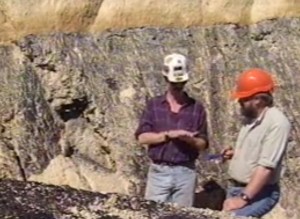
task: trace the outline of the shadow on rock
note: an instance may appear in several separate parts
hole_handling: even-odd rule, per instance
[[[226,197],[226,190],[215,181],[213,180],[209,180],[211,181],[206,182],[202,187],[203,190],[199,192],[195,193],[194,207],[199,208],[208,208],[214,210],[222,210],[222,206],[224,201]]]

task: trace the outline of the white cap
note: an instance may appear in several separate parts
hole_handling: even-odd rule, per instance
[[[164,68],[163,75],[167,77],[168,81],[171,82],[178,83],[187,81],[189,78],[189,74],[187,68],[187,61],[186,57],[180,54],[175,53],[165,56],[164,61]]]

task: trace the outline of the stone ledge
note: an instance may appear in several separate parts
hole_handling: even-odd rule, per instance
[[[146,201],[140,198],[127,196],[114,193],[109,193],[105,194],[79,190],[66,186],[56,186],[33,182],[28,182],[5,179],[0,181],[0,214],[1,218],[42,218],[49,219],[72,218],[106,218],[117,219],[142,218],[179,219],[216,219],[220,218],[224,219],[229,218],[224,213],[216,212],[204,209],[182,208],[166,204],[161,204],[150,201]]]

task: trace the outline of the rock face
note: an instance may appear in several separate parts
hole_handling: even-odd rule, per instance
[[[28,0],[25,3],[21,0],[0,0],[0,41],[14,40],[29,34],[35,34],[55,32],[97,32],[110,29],[115,29],[150,26],[169,27],[186,27],[229,23],[242,24],[250,24],[269,19],[287,17],[299,17],[300,13],[300,0],[294,0],[222,0],[215,1],[207,0],[174,0],[170,1],[148,0],[139,1],[139,0],[77,0],[75,5],[72,0],[44,0],[40,1]]]
[[[96,219],[100,218],[111,219],[130,219],[134,218],[147,219],[220,219],[220,213],[205,210],[185,209],[176,208],[172,206],[160,204],[143,200],[137,197],[131,197],[114,194],[103,194],[77,190],[66,187],[61,187],[41,184],[32,182],[28,183],[18,181],[0,180],[0,214],[1,218],[28,219],[75,219]],[[224,213],[222,219],[229,218]]]
[[[219,151],[223,145],[233,145],[239,125],[237,105],[229,100],[229,92],[234,85],[236,75],[246,68],[259,67],[267,69],[275,74],[279,87],[276,97],[276,105],[284,111],[293,123],[293,133],[289,150],[285,160],[286,169],[282,183],[282,197],[281,204],[287,217],[291,218],[299,216],[299,161],[300,153],[298,145],[300,133],[297,119],[299,115],[300,89],[297,85],[300,81],[300,63],[298,59],[300,52],[300,19],[281,19],[264,22],[250,26],[229,25],[209,27],[182,29],[143,28],[117,32],[107,32],[100,34],[73,34],[32,35],[8,45],[1,46],[0,51],[0,173],[1,177],[63,185],[100,192],[114,192],[139,195],[143,193],[148,161],[143,148],[137,144],[133,136],[141,111],[147,98],[164,92],[164,83],[161,73],[161,64],[164,55],[171,52],[179,52],[190,57],[193,75],[186,89],[197,99],[203,101],[208,111],[209,125],[211,136],[211,152]],[[221,166],[204,162],[200,157],[198,165],[200,185],[212,179],[222,186],[226,185],[225,165]],[[211,199],[214,192],[206,186],[205,195]],[[220,208],[220,204],[207,206],[216,209]],[[206,203],[202,202],[195,205],[200,207]],[[199,193],[203,192],[199,186]]]

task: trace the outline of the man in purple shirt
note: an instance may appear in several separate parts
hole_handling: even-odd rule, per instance
[[[167,92],[163,95],[152,98],[148,103],[141,117],[139,125],[136,131],[135,135],[139,143],[148,145],[148,154],[152,162],[149,168],[145,198],[159,202],[172,202],[184,206],[192,206],[196,184],[196,179],[195,162],[201,150],[205,150],[208,146],[207,126],[206,113],[203,105],[192,98],[184,91],[184,87],[189,78],[189,73],[187,67],[187,60],[185,56],[174,53],[164,57],[164,64],[163,75],[167,82]]]

